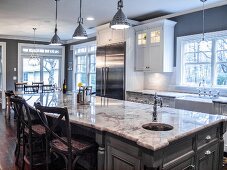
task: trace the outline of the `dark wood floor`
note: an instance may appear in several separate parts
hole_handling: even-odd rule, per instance
[[[14,121],[13,114],[12,114],[10,118],[6,117],[4,111],[0,111],[0,170],[19,170],[19,169],[14,163],[15,159],[14,154],[16,138],[16,122]],[[223,168],[223,170],[227,170],[227,166]]]
[[[0,111],[0,170],[18,170],[14,163],[15,159],[14,155],[16,136],[16,124],[12,115],[10,119],[5,117],[5,112]]]

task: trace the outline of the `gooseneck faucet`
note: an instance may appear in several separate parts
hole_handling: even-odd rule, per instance
[[[157,96],[157,95],[156,91],[154,97],[153,112],[153,121],[157,121],[157,112],[158,102],[161,108],[163,104],[162,98]]]

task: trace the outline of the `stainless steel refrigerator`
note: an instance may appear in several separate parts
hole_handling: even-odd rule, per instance
[[[106,46],[98,47],[97,46],[96,57],[96,95],[98,96],[107,97],[111,98],[124,100],[125,98],[125,47],[125,43],[122,43],[118,44],[114,44]]]

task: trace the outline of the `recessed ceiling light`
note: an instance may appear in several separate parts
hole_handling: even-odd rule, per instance
[[[87,17],[86,20],[91,21],[95,20],[94,19],[93,17]]]

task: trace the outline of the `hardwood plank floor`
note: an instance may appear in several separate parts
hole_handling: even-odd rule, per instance
[[[14,153],[16,141],[16,123],[14,120],[13,116],[12,114],[10,119],[5,117],[5,113],[4,111],[0,111],[0,170],[18,170],[17,166],[15,166],[15,158]]]

